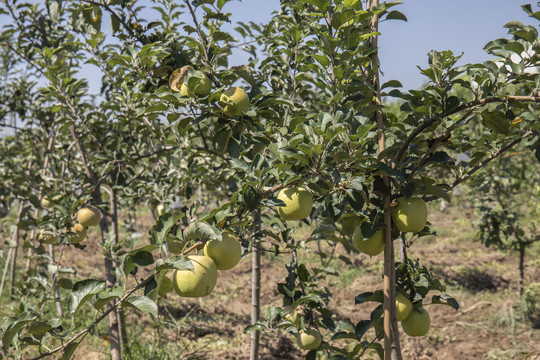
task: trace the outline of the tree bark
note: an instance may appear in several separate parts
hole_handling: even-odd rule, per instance
[[[518,291],[521,299],[521,297],[523,297],[524,290],[524,286],[525,270],[524,271],[525,263],[525,248],[526,247],[522,246],[519,249],[519,274],[518,287]]]
[[[260,310],[261,266],[261,252],[259,248],[259,242],[256,236],[253,236],[252,245],[252,294],[251,298],[252,302],[251,324],[254,324],[260,320]],[[260,336],[260,331],[254,331],[251,333],[250,352],[250,360],[258,360],[259,356]],[[261,212],[260,208],[253,211],[253,217],[255,224],[254,231],[254,235],[260,231]]]

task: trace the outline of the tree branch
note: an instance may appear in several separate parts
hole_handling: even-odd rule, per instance
[[[540,97],[530,96],[509,96],[507,97],[490,97],[476,100],[463,104],[452,110],[425,120],[425,121],[412,131],[402,144],[394,158],[395,163],[399,162],[410,144],[417,136],[434,123],[441,120],[446,117],[457,113],[463,110],[477,106],[497,102],[503,102],[508,100],[522,102],[540,102]]]

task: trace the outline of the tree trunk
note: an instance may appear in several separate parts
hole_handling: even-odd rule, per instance
[[[111,211],[112,223],[114,234],[114,240],[115,244],[119,244],[119,238],[118,215],[118,211],[117,192],[113,187],[110,193],[111,205]],[[120,336],[120,346],[123,350],[127,343],[127,330],[125,326],[125,316],[123,308],[117,308],[116,312]],[[116,172],[114,175],[113,183],[117,182],[116,181]]]
[[[63,317],[63,310],[62,305],[60,300],[60,296],[58,288],[56,285],[56,283],[58,271],[57,271],[53,274],[52,279],[52,283],[54,294],[55,304],[58,316],[61,318]],[[50,262],[53,265],[60,266],[60,264],[56,264],[55,257],[54,249],[53,245],[49,245],[49,254],[51,259]]]
[[[259,248],[260,244],[256,236],[253,236],[252,245],[252,294],[251,298],[252,302],[251,325],[260,320],[260,309],[261,265],[261,252]],[[250,360],[258,360],[259,356],[260,336],[260,332],[258,331],[251,332],[250,355]],[[260,231],[261,212],[260,208],[253,211],[253,217],[255,224],[254,231],[254,235]]]
[[[521,299],[522,295],[523,297],[524,289],[524,284],[525,270],[524,271],[525,264],[525,247],[521,246],[519,249],[519,274],[518,287],[518,291]]]
[[[11,296],[14,282],[14,268],[13,264],[10,268],[10,264],[15,263],[16,253],[16,249],[14,246],[10,245],[7,256],[6,255],[6,260],[0,284],[0,300],[1,298],[7,276],[8,269],[11,269],[10,276],[11,285],[10,291]],[[21,203],[20,206],[12,236],[12,242],[18,246],[19,229],[17,224],[20,222],[21,217],[24,206],[24,203]]]
[[[18,251],[19,243],[19,230],[18,225],[16,225],[13,236],[12,241],[14,242],[14,246],[10,266],[10,290],[9,292],[11,297],[13,297],[15,282],[16,268]]]
[[[6,257],[4,268],[2,275],[2,277],[0,283],[0,302],[1,304],[2,295],[6,278],[7,278],[8,270],[12,255],[13,251],[13,248],[11,247],[10,246]]]

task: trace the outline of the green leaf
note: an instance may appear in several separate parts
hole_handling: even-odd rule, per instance
[[[154,259],[151,253],[143,250],[141,251],[138,250],[131,253],[130,256],[134,264],[138,266],[142,267],[150,265],[154,263]]]
[[[459,309],[459,304],[456,299],[446,294],[441,294],[440,296],[438,295],[434,295],[431,302],[434,304],[442,304],[447,305],[457,310]]]
[[[56,23],[58,22],[58,14],[61,10],[62,1],[60,0],[47,0],[46,3],[47,10],[52,21]]]
[[[378,290],[374,292],[366,292],[355,296],[355,304],[361,304],[365,302],[371,301],[376,302],[383,303],[383,292],[382,290]]]
[[[156,303],[147,296],[133,296],[122,302],[122,307],[132,307],[146,314],[149,314],[155,317],[159,316],[158,315],[158,308]]]
[[[449,192],[446,191],[441,187],[433,185],[429,185],[425,187],[424,193],[427,194],[435,196],[439,198],[441,198],[449,202],[451,201],[450,197]]]
[[[74,284],[71,294],[68,300],[68,310],[71,315],[75,314],[80,307],[94,295],[98,293],[105,288],[105,281],[101,280],[91,279],[85,279]]]
[[[159,265],[156,269],[157,271],[173,269],[182,270],[192,270],[194,269],[193,264],[189,258],[185,256],[173,256],[168,259],[162,264]]]
[[[255,325],[251,325],[247,326],[244,330],[244,333],[250,333],[256,331],[263,331],[264,329],[262,325],[258,324],[253,324]]]
[[[388,20],[394,19],[397,20],[407,21],[407,17],[402,13],[400,11],[394,10],[392,11],[390,11],[386,17],[387,21]]]
[[[500,134],[507,135],[509,134],[510,125],[506,117],[505,113],[498,111],[483,111],[482,114],[483,124],[490,129]]]
[[[367,320],[361,320],[355,327],[355,332],[357,339],[361,339],[370,327],[371,325],[371,321]]]
[[[114,300],[123,296],[123,292],[121,287],[117,285],[115,285],[115,286],[111,288],[107,288],[97,293],[96,298],[93,305],[98,310],[106,304]]]
[[[171,213],[166,213],[159,217],[157,224],[152,227],[149,232],[151,236],[151,242],[159,248],[165,240],[167,235],[170,230],[179,220],[183,218],[185,214],[181,211],[175,211]]]
[[[64,348],[62,356],[60,360],[70,360],[73,356],[74,353],[78,347],[80,343],[81,342],[73,342]]]
[[[6,350],[9,348],[12,343],[14,338],[25,325],[34,321],[38,317],[34,314],[30,313],[24,313],[17,317],[14,322],[9,325],[3,334],[2,339],[3,349]]]
[[[244,199],[244,201],[249,210],[252,211],[256,209],[259,201],[259,196],[257,191],[253,186],[249,185],[248,185],[245,190],[243,195]]]
[[[124,276],[128,277],[131,272],[135,266],[130,256],[128,255],[124,257],[122,265],[122,269],[124,273]]]
[[[185,239],[188,241],[196,239],[214,239],[221,240],[221,232],[216,228],[204,222],[198,222],[198,221],[189,225],[189,226],[186,230],[185,235]]]
[[[386,88],[389,87],[397,88],[399,87],[403,87],[403,85],[397,80],[391,80],[387,82],[386,82],[381,86],[381,90]]]

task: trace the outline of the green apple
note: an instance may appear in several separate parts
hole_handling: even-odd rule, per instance
[[[80,224],[85,227],[98,225],[100,222],[101,216],[100,211],[96,208],[92,206],[88,206],[79,210],[77,214],[77,219]]]
[[[157,216],[159,217],[163,214],[164,210],[164,204],[161,203],[157,205],[155,209]]]
[[[213,259],[218,270],[228,270],[237,265],[241,258],[242,252],[241,244],[235,236],[227,232],[223,232],[221,241],[213,239],[207,242],[204,247],[204,255],[205,255]]]
[[[313,204],[313,200],[310,192],[303,188],[299,187],[292,187],[290,188],[282,189],[278,194],[277,198],[285,203],[285,206],[278,207],[278,214],[285,220],[300,220],[308,217],[311,212]]]
[[[283,318],[284,320],[288,320],[289,321],[297,328],[299,328],[301,324],[301,314],[297,311],[296,310],[286,314]],[[289,306],[284,309],[290,311],[292,311],[291,310],[290,306]]]
[[[248,110],[249,106],[249,97],[247,93],[242,88],[236,87],[231,87],[222,93],[220,98],[220,102],[225,103],[223,110],[224,114],[230,117],[236,116],[240,115]]]
[[[375,256],[381,253],[384,249],[384,228],[379,229],[371,238],[365,239],[362,234],[360,226],[358,226],[354,232],[352,242],[354,247],[361,252],[371,256]]]
[[[402,321],[406,319],[410,314],[412,310],[413,307],[411,301],[404,295],[400,292],[396,292],[396,299],[397,319],[398,321]]]
[[[402,328],[407,335],[415,337],[422,336],[426,335],[430,328],[430,317],[428,312],[422,307],[417,308],[413,309],[409,316],[401,322]]]
[[[419,232],[425,227],[427,220],[427,205],[420,197],[412,197],[408,199],[404,197],[397,198],[397,205],[392,208],[392,218],[396,227],[397,227],[399,231],[406,232]]]
[[[169,80],[169,84],[172,90],[178,92],[183,96],[193,96],[192,92],[184,82],[184,78],[192,67],[189,64],[179,69],[176,69],[172,74]],[[199,82],[193,90],[193,93],[197,95],[207,95],[211,92],[211,88],[212,84],[210,79],[201,71],[201,78]]]
[[[307,330],[302,330],[297,334],[296,339],[297,344],[301,349],[306,350],[311,350],[315,349],[319,347],[322,341],[321,335],[317,330],[313,329],[305,329]]]
[[[187,257],[193,265],[193,270],[175,270],[173,274],[173,288],[177,294],[183,297],[203,297],[209,295],[213,290],[217,281],[217,268],[214,262],[210,257],[201,255],[191,255]]]
[[[81,242],[86,238],[87,234],[87,227],[86,227],[79,223],[77,223],[71,227],[70,232],[74,234],[69,235],[70,240],[72,244],[77,244]]]
[[[54,207],[55,206],[55,202],[51,199],[45,196],[45,197],[42,198],[41,203],[42,207],[49,209]]]

